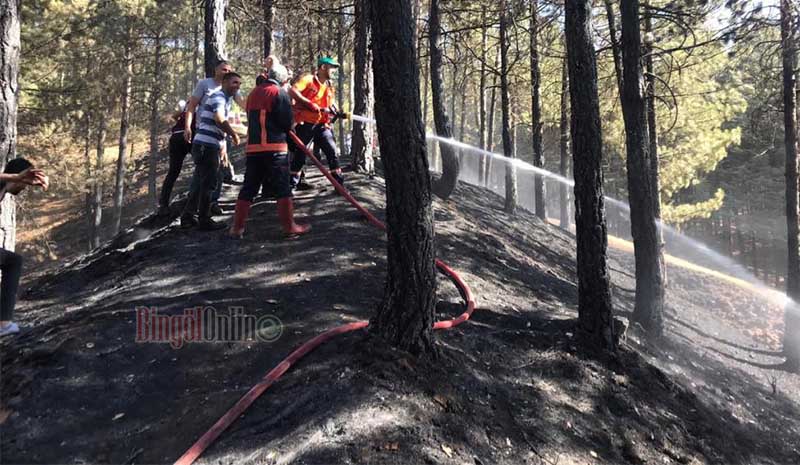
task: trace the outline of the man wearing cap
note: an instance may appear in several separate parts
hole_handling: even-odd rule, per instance
[[[343,183],[342,173],[339,163],[337,149],[331,125],[332,112],[331,108],[334,104],[334,91],[329,84],[333,73],[340,65],[332,57],[323,57],[318,60],[318,67],[315,73],[303,76],[290,88],[289,94],[294,100],[295,132],[305,145],[313,140],[316,151],[322,151],[326,156],[331,173],[339,182]],[[289,143],[293,156],[291,165],[292,183],[293,187],[304,187],[300,182],[301,171],[305,163],[305,153],[289,139]]]

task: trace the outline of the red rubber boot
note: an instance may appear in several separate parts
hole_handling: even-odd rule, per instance
[[[242,239],[245,228],[245,224],[251,208],[252,202],[244,200],[238,200],[236,201],[234,218],[228,234],[231,238]]]
[[[293,201],[291,197],[277,199],[277,203],[279,220],[281,224],[284,233],[288,236],[300,235],[306,233],[311,229],[311,225],[302,225],[294,222],[294,214]]]

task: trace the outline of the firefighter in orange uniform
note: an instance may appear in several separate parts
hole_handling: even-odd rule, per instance
[[[294,112],[296,125],[295,132],[299,139],[306,145],[313,141],[316,153],[323,152],[326,157],[330,171],[334,178],[343,183],[342,171],[339,162],[339,157],[333,132],[331,126],[332,117],[336,112],[334,102],[334,89],[330,87],[329,82],[333,77],[334,70],[338,69],[340,65],[332,57],[321,57],[317,63],[318,67],[315,73],[303,76],[289,89],[289,94],[294,101]],[[291,163],[292,187],[301,189],[309,187],[301,179],[301,174],[306,158],[304,152],[289,139],[289,147],[293,157]]]

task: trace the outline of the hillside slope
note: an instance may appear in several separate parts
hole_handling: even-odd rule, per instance
[[[482,189],[461,185],[452,202],[436,202],[437,255],[461,273],[477,297],[474,319],[452,330],[437,332],[441,355],[434,361],[416,361],[358,333],[341,336],[307,357],[281,379],[201,457],[199,463],[278,464],[386,463],[390,464],[651,463],[787,464],[800,462],[800,377],[777,370],[780,358],[769,338],[758,340],[744,334],[737,316],[776,311],[744,290],[688,270],[670,268],[669,336],[656,347],[643,343],[634,327],[619,354],[598,360],[587,356],[574,340],[577,297],[572,236],[522,211],[514,219],[502,212],[502,199]],[[189,232],[147,220],[103,250],[34,281],[19,306],[20,319],[31,328],[2,343],[2,403],[0,451],[4,463],[172,463],[247,390],[301,342],[336,324],[369,318],[381,299],[385,267],[384,240],[313,172],[314,189],[297,197],[298,215],[314,225],[312,234],[287,242],[279,235],[272,201],[255,204],[244,242],[227,241],[220,233]],[[155,306],[165,314],[178,314],[197,305],[279,318],[284,332],[273,342],[189,343],[177,350],[164,343],[136,343],[136,307]],[[621,315],[632,308],[632,257],[622,252],[612,252],[614,300]],[[382,216],[382,180],[349,175],[348,188],[371,210]],[[438,319],[461,313],[459,296],[451,284],[442,278]],[[230,214],[237,189],[227,186],[223,206]]]

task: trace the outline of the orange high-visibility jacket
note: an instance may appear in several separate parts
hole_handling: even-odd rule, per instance
[[[334,90],[330,87],[320,82],[315,75],[309,74],[300,78],[293,86],[296,91],[312,102],[316,104],[323,109],[330,107],[334,102]],[[321,124],[319,123],[328,124],[331,118],[327,113],[313,111],[307,108],[301,103],[295,103],[294,107],[295,115],[295,120],[298,124],[302,123]]]

